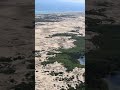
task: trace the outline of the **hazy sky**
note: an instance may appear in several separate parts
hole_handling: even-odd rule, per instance
[[[35,0],[35,12],[42,12],[40,11],[47,12],[55,12],[70,11],[84,11],[85,7],[85,0]]]
[[[85,1],[86,0],[59,0],[57,1],[65,2],[78,3],[83,3],[84,5]]]
[[[49,2],[53,3],[51,2],[63,2],[76,3],[83,3],[84,5],[85,1],[86,0],[35,0],[36,4],[37,3]]]

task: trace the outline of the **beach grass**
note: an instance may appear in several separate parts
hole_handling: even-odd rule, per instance
[[[49,57],[47,61],[42,62],[42,65],[45,65],[56,62],[56,61],[63,64],[67,69],[67,71],[72,71],[75,67],[84,68],[85,66],[80,64],[80,62],[78,60],[80,56],[80,55],[84,55],[85,51],[85,38],[80,36],[78,36],[74,34],[63,33],[60,33],[52,35],[52,37],[59,36],[71,36],[71,39],[75,39],[77,41],[74,42],[75,46],[75,47],[67,49],[60,48],[56,51],[60,51],[62,53],[59,53],[49,52],[49,56],[51,53],[51,55],[55,54],[57,56],[53,57]]]

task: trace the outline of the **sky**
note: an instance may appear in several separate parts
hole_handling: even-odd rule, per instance
[[[85,0],[35,0],[35,13],[44,13],[59,12],[67,12],[80,11],[84,11],[85,9]]]

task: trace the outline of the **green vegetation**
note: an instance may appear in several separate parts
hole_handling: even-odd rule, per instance
[[[55,57],[51,57],[47,59],[49,60],[41,63],[44,65],[49,64],[51,63],[54,63],[56,61],[63,64],[67,69],[67,71],[70,71],[74,69],[72,68],[78,67],[82,67],[83,69],[84,65],[80,65],[79,60],[78,62],[78,57],[79,59],[80,55],[84,55],[85,49],[85,38],[83,37],[78,36],[73,34],[61,33],[57,34],[55,34],[51,37],[60,36],[71,36],[71,39],[75,39],[76,41],[74,43],[76,46],[72,48],[68,49],[64,49],[60,48],[58,51],[62,52],[61,53],[53,53],[57,55]],[[49,54],[54,54],[52,53],[54,52],[49,52]]]

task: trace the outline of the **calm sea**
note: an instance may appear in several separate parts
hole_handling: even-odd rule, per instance
[[[42,1],[38,0],[40,1],[36,0],[35,5],[35,14],[39,14],[44,13],[42,14],[47,13],[54,13],[59,12],[57,13],[62,12],[84,12],[85,10],[85,5],[80,3],[66,2],[60,2],[56,0],[55,1],[53,0],[40,0]]]

